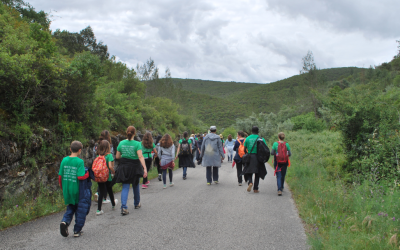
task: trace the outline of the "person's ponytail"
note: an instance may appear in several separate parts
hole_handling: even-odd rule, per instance
[[[134,136],[136,132],[136,130],[134,126],[129,126],[126,131],[127,136],[128,140],[132,140],[132,139]]]

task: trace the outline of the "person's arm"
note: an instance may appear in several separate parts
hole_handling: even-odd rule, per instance
[[[180,150],[180,145],[179,143],[178,149],[176,155],[177,156],[173,158],[176,160],[179,154]],[[173,152],[175,151],[174,149]]]
[[[79,176],[77,177],[79,181],[80,180],[84,180],[88,178],[89,178],[89,171],[87,171],[84,176]]]
[[[59,175],[59,185],[62,191],[62,177],[63,176]]]
[[[288,143],[286,143],[288,152],[288,154],[289,158],[292,154],[291,153],[291,149]]]
[[[114,161],[110,161],[112,162],[109,162],[109,167],[113,175],[114,173],[115,175],[114,162]]]
[[[158,152],[157,152],[156,148],[152,149],[154,150],[154,157],[157,157],[158,156]]]
[[[147,176],[147,171],[145,162],[142,152],[141,148],[140,150],[137,151],[137,154],[140,161],[144,170],[144,172],[143,177],[146,178]]]
[[[223,145],[222,141],[217,141],[217,146],[222,160],[223,158],[224,160],[225,156],[223,150]],[[221,143],[221,146],[218,145],[218,143]]]
[[[116,159],[121,159],[121,154],[118,150],[116,154]]]
[[[240,144],[239,145],[238,141],[235,141],[234,145],[233,150],[236,151]]]
[[[203,158],[205,150],[205,141],[203,138],[203,140],[200,153],[200,155],[201,153],[200,158]]]

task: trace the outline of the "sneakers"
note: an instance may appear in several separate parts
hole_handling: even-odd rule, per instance
[[[139,203],[136,207],[135,205],[135,209],[137,209],[141,208],[141,203]]]
[[[142,189],[147,189],[149,187],[147,185],[143,184],[142,187]]]
[[[164,184],[163,189],[166,189],[167,188],[166,184]]]
[[[115,208],[116,205],[117,207],[118,201],[118,199],[114,199],[115,205],[113,206],[112,207],[113,211]]]
[[[96,213],[97,216],[104,214],[103,210],[99,210],[101,211],[97,210]]]
[[[103,198],[103,202],[101,203],[106,204],[111,203],[111,201],[109,199],[105,200]]]
[[[254,193],[259,193],[259,190],[254,190]]]
[[[79,231],[81,232],[74,232],[74,237],[80,237],[83,233],[83,231]]]
[[[238,183],[238,186],[242,186],[242,183]]]
[[[216,184],[220,183],[218,181],[214,181],[215,185]]]
[[[162,181],[162,178],[160,173],[158,176],[158,180],[161,181]]]
[[[183,176],[183,180],[186,180],[188,178],[184,177]]]
[[[211,184],[212,183],[208,183],[206,184],[210,186]]]
[[[129,211],[126,209],[121,209],[121,215],[124,215],[122,216],[127,215],[129,214]]]
[[[98,202],[98,195],[97,191],[94,195],[94,201],[97,202]]]
[[[143,185],[148,185],[146,186],[150,185],[150,181],[148,181]]]
[[[174,186],[174,183],[172,182],[171,181],[169,186],[171,187]]]
[[[278,192],[278,196],[282,196],[282,191],[279,190]]]
[[[68,232],[68,226],[66,222],[61,222],[60,225],[60,232],[63,237],[68,237],[69,233]]]
[[[247,190],[247,192],[250,192],[253,186],[253,183],[249,183]]]

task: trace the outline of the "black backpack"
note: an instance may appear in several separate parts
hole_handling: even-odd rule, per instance
[[[196,148],[196,140],[195,139],[191,139],[192,143],[191,146],[192,144],[192,152],[195,152]]]
[[[183,139],[181,145],[181,155],[188,155],[190,154],[190,150],[188,141]]]
[[[260,136],[257,140],[257,158],[259,162],[264,163],[268,161],[270,157],[270,150],[266,144],[262,139]]]

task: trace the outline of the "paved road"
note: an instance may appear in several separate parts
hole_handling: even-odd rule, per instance
[[[70,237],[66,238],[62,237],[59,232],[59,225],[63,213],[53,215],[0,232],[0,249],[281,249],[308,249],[305,232],[289,191],[285,191],[282,197],[277,196],[275,179],[272,168],[268,166],[268,174],[265,180],[260,182],[260,193],[256,194],[246,192],[246,186],[237,186],[236,169],[231,169],[231,163],[225,162],[220,170],[220,184],[207,186],[205,176],[205,168],[198,166],[194,169],[189,169],[187,181],[182,179],[182,170],[174,171],[174,180],[175,186],[162,189],[162,183],[154,179],[147,190],[141,190],[141,198],[142,208],[137,210],[133,209],[132,189],[130,190],[129,205],[130,214],[122,217],[119,210],[111,211],[111,204],[103,204],[104,216],[95,216],[96,204],[92,204],[92,208],[83,229],[84,235],[79,238]],[[120,193],[115,196],[120,200]],[[70,225],[70,235],[73,229]]]

